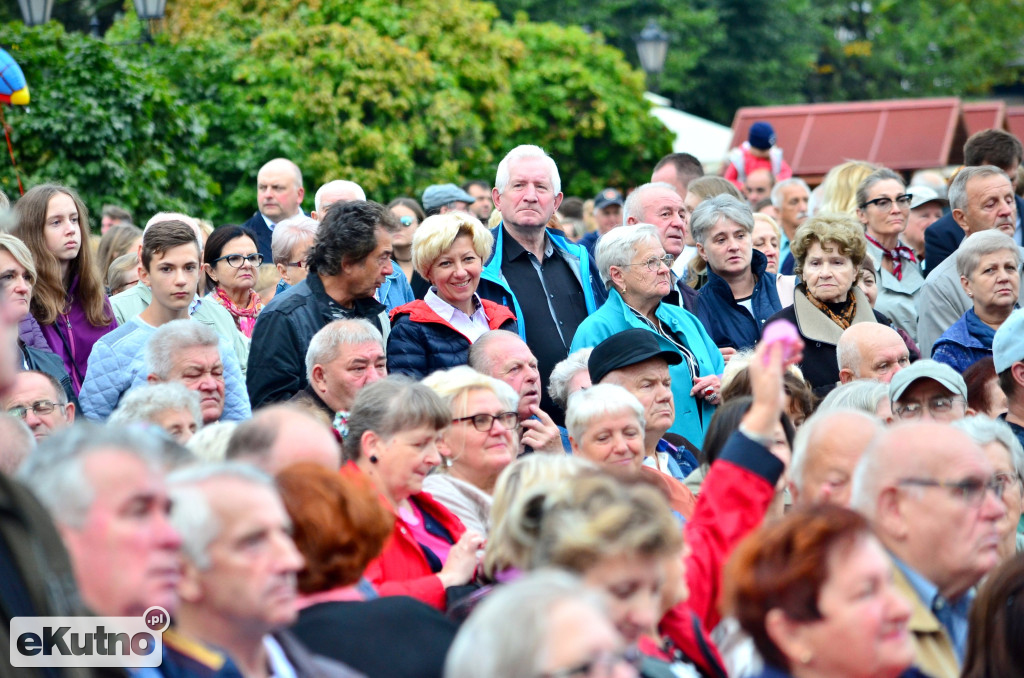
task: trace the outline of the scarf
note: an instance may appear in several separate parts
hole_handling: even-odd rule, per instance
[[[241,308],[229,298],[222,288],[216,287],[214,291],[215,299],[228,310],[235,319],[240,331],[247,337],[251,339],[257,316],[265,306],[256,291],[250,290],[249,303],[245,308]]]
[[[808,300],[818,309],[844,330],[850,327],[852,321],[856,314],[857,306],[856,298],[851,287],[846,301],[835,303],[829,303],[821,301],[812,295],[804,287],[803,291]]]
[[[985,348],[991,350],[996,331],[979,319],[973,308],[967,311],[965,315],[965,320],[969,334],[983,344]]]
[[[883,251],[883,256],[891,259],[893,263],[893,274],[897,280],[902,280],[902,264],[901,259],[906,259],[911,262],[916,263],[916,256],[911,248],[900,243],[893,250],[888,250],[877,241],[865,232],[865,236],[868,242],[874,245]]]

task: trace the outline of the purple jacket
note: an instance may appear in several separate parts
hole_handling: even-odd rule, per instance
[[[38,325],[51,351],[61,358],[67,371],[71,378],[74,392],[77,396],[84,380],[88,359],[94,344],[99,338],[116,328],[117,324],[109,300],[104,298],[104,306],[111,319],[111,324],[104,326],[93,326],[88,320],[84,309],[75,294],[78,284],[77,276],[71,284],[69,292],[70,304],[66,314],[60,314],[53,325]]]

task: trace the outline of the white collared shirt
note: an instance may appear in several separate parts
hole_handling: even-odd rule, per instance
[[[456,308],[439,297],[436,293],[436,287],[431,287],[424,297],[424,302],[437,314],[469,339],[471,343],[475,342],[479,337],[490,329],[489,323],[478,295],[474,294],[474,302],[476,309],[472,315],[468,316],[461,310]]]
[[[297,674],[279,643],[270,635],[270,634],[266,634],[263,639],[263,643],[267,653],[267,658],[270,670],[271,678],[297,678]]]

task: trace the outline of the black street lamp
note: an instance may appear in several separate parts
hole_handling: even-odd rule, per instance
[[[163,19],[165,12],[166,0],[134,0],[134,4],[138,18],[143,22],[143,38],[144,42],[153,43],[150,27],[152,21]]]
[[[50,20],[53,4],[53,0],[18,0],[23,20],[26,26],[32,27],[44,24]]]
[[[651,82],[655,82],[657,78],[663,71],[667,53],[669,36],[654,19],[649,19],[641,33],[634,38],[639,59],[642,67]]]

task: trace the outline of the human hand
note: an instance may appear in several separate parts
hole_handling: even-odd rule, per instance
[[[449,551],[448,557],[438,576],[445,588],[468,584],[474,576],[479,560],[479,552],[486,542],[485,538],[478,533],[467,531]]]
[[[521,447],[529,446],[534,452],[554,454],[565,453],[562,445],[560,431],[549,415],[534,404],[530,410],[538,419],[526,419],[521,422],[522,433],[520,439]]]

